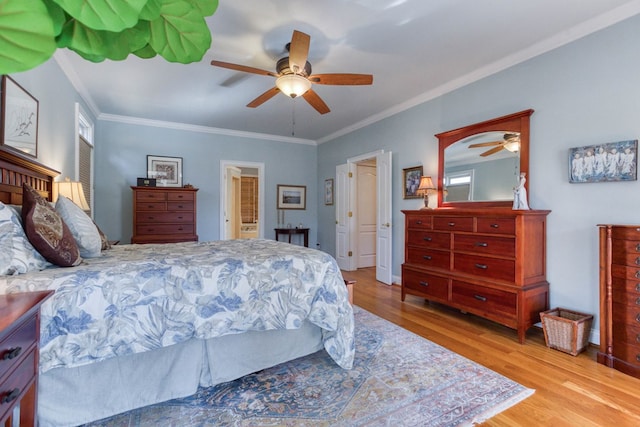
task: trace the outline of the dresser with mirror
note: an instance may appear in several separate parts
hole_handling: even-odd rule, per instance
[[[405,210],[405,261],[402,266],[402,301],[409,295],[417,296],[486,318],[516,330],[520,342],[524,343],[527,330],[540,320],[539,313],[549,308],[549,284],[546,279],[546,220],[550,210],[513,210],[514,188],[518,186],[521,174],[529,175],[529,149],[530,119],[533,109],[520,112],[463,127],[435,135],[439,141],[439,161],[437,187],[438,205],[437,209]],[[526,180],[523,187],[526,195],[529,185]]]

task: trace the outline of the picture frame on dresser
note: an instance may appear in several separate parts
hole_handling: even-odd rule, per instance
[[[1,80],[0,128],[0,144],[23,154],[37,158],[38,123],[39,109],[39,104],[38,100],[16,82],[8,76],[4,75]]]
[[[156,181],[156,185],[160,187],[182,187],[183,183],[183,177],[182,173],[183,167],[183,161],[182,157],[161,156],[153,155],[147,155],[147,178],[154,178]]]
[[[411,199],[422,198],[422,195],[418,194],[418,189],[423,172],[423,166],[417,166],[415,167],[407,168],[403,169],[403,199]]]

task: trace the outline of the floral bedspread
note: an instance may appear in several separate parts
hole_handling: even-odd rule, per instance
[[[194,243],[115,246],[101,257],[84,260],[80,266],[69,268],[55,268],[14,276],[0,276],[0,293],[7,293],[51,289],[57,292],[42,305],[40,368],[41,373],[53,368],[78,366],[121,355],[146,351],[179,343],[195,337],[204,339],[253,330],[292,329],[299,328],[305,319],[322,328],[324,348],[340,367],[351,368],[354,356],[354,320],[343,279],[335,260],[330,255],[317,250],[270,240],[253,239]]]

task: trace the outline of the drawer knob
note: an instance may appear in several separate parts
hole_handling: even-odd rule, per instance
[[[477,263],[476,262],[475,267],[481,269],[485,270],[489,267],[485,264],[481,264]]]
[[[155,207],[152,205],[148,205],[148,208],[152,209]]]
[[[491,228],[497,228],[495,229],[499,228],[499,224],[494,224],[496,223],[490,225]]]
[[[423,259],[428,260],[432,260],[432,256],[426,255],[425,256],[424,254]],[[639,299],[640,301],[640,298]]]
[[[640,279],[640,271],[636,271],[635,276],[635,277]]]
[[[477,295],[474,295],[474,297],[475,299],[480,301],[485,302],[487,301],[487,297],[486,297],[479,295],[475,294]]]
[[[181,231],[184,229],[181,227],[179,227],[178,230]]]
[[[636,340],[639,344],[640,342],[640,335],[639,333],[636,337]]]
[[[177,207],[178,209],[182,209],[185,207],[182,205],[178,205]]]
[[[420,220],[416,221],[417,226],[418,225],[420,225],[423,223],[421,222],[423,221]],[[639,247],[640,245],[640,244],[638,245]]]
[[[429,286],[429,283],[424,281],[420,281],[419,283],[420,285],[425,287]]]
[[[640,298],[639,296],[636,300],[636,305],[640,305]]]
[[[1,403],[7,403],[12,401],[16,399],[20,394],[20,390],[19,388],[15,388],[10,392],[4,395],[1,400]]]
[[[635,264],[638,265],[640,265],[640,257],[637,257],[635,260]]]
[[[640,244],[639,242],[636,246],[636,252],[640,252]]]
[[[2,356],[2,360],[10,360],[20,355],[22,348],[20,347],[16,347],[14,348],[9,350],[5,352]]]
[[[635,287],[636,291],[640,292],[640,283],[637,283]]]
[[[477,242],[476,241],[475,246],[480,247],[488,247],[488,243],[484,242]]]
[[[635,320],[636,318],[636,321],[640,322],[640,312],[637,316],[636,314]]]
[[[178,220],[179,218],[180,220],[184,218],[182,216],[178,216]]]
[[[640,361],[640,354],[637,354],[636,357],[636,359],[639,363]]]
[[[454,227],[456,223],[454,222],[450,222],[447,224],[451,227]]]
[[[426,241],[430,241],[428,242],[432,241],[432,237],[426,236],[428,237],[424,237],[423,240]]]

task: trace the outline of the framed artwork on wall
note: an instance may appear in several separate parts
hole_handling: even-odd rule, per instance
[[[147,155],[147,178],[155,178],[157,187],[182,187],[182,163],[183,159],[180,157],[173,157],[163,156]]]
[[[277,209],[293,209],[306,210],[306,186],[286,185],[277,184]]]
[[[578,183],[637,181],[637,140],[623,141],[571,148],[569,150],[568,162],[569,166],[569,183]]]
[[[407,168],[403,169],[403,199],[410,199],[421,198],[422,196],[417,193],[421,178],[423,174],[423,166],[417,166],[415,167]]]
[[[7,75],[3,75],[1,83],[0,126],[0,143],[5,146],[37,158],[38,121],[39,107],[38,100]]]
[[[333,188],[334,180],[332,179],[326,179],[325,182],[324,190],[325,199],[324,204],[327,205],[333,205],[334,201]]]

